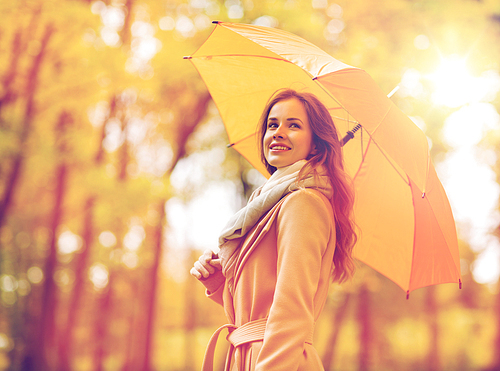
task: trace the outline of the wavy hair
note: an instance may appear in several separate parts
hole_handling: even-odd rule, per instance
[[[352,181],[344,169],[344,164],[342,150],[335,125],[332,118],[327,109],[316,96],[310,93],[296,91],[292,89],[280,89],[271,96],[259,120],[259,147],[261,159],[271,175],[278,169],[269,164],[264,156],[263,141],[267,128],[267,122],[269,114],[274,105],[281,101],[296,99],[302,103],[306,111],[312,132],[315,149],[307,158],[307,162],[301,170],[298,177],[298,183],[310,174],[315,177],[319,176],[318,170],[325,168],[333,190],[333,194],[330,200],[334,211],[336,234],[336,247],[333,258],[334,268],[332,272],[332,281],[341,283],[352,277],[355,269],[355,265],[352,256],[352,250],[357,238],[354,228],[355,225],[352,216],[354,200],[354,193]]]

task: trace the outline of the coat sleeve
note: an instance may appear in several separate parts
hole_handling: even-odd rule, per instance
[[[217,289],[217,290],[213,292],[211,292],[207,289],[205,293],[206,293],[206,296],[215,302],[223,306],[223,298],[224,284]]]
[[[206,288],[205,292],[206,296],[214,301],[219,304],[223,306],[223,298],[222,300],[225,282],[222,277],[222,272],[219,271],[207,279],[201,280],[200,281]]]
[[[261,371],[268,370],[297,370],[303,356],[304,348],[304,343],[313,330],[315,319],[314,299],[318,288],[323,256],[327,248],[330,238],[334,238],[331,213],[319,195],[309,190],[300,190],[289,195],[283,204],[277,219],[277,246],[278,250],[277,269],[277,281],[273,301],[268,318],[264,340],[257,362],[255,370]]]

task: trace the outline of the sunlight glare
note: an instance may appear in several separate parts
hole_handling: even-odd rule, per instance
[[[498,242],[495,237],[493,237],[491,243],[478,255],[477,259],[473,262],[472,270],[475,281],[481,284],[491,284],[495,283],[498,279],[500,268],[500,247]]]
[[[455,55],[448,58],[443,59],[438,69],[432,74],[425,76],[435,84],[435,90],[432,96],[433,103],[444,105],[452,108],[456,108],[468,104],[480,102],[489,102],[493,101],[500,90],[500,76],[497,71],[491,70],[484,71],[480,76],[475,77],[470,74],[466,64],[466,60]]]
[[[463,107],[453,113],[447,118],[443,129],[444,141],[451,146],[455,148],[466,146],[472,146],[478,144],[488,130],[493,129],[499,125],[500,121],[500,116],[493,105],[486,103],[475,103]]]
[[[404,73],[402,77],[400,85],[400,89],[398,93],[401,96],[405,97],[410,96],[419,98],[424,92],[424,88],[421,82],[421,75],[420,71],[412,68],[408,68]]]
[[[474,79],[470,74],[466,65],[466,60],[455,55],[450,57],[443,59],[438,69],[428,77],[434,82],[436,88],[432,98],[435,103],[445,105],[449,107],[458,107],[471,101],[472,95],[476,89],[476,85]]]
[[[497,281],[500,275],[500,268],[498,259],[492,262],[491,257],[499,253],[498,241],[490,235],[496,229],[500,221],[500,217],[496,207],[499,200],[500,188],[496,181],[496,175],[489,164],[481,160],[482,151],[470,142],[462,142],[462,146],[449,153],[444,161],[438,164],[436,168],[448,196],[461,238],[467,240],[472,250],[479,253],[472,270],[475,281],[479,283],[493,283]]]

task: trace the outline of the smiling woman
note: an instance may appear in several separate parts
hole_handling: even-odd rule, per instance
[[[344,170],[342,152],[336,129],[328,110],[314,95],[283,88],[275,93],[267,103],[260,120],[260,149],[262,160],[271,175],[267,182],[255,191],[248,204],[231,218],[219,238],[219,254],[207,250],[195,263],[190,273],[206,286],[209,297],[223,306],[229,322],[217,330],[209,343],[202,370],[213,371],[213,355],[219,333],[227,327],[231,333],[227,338],[231,343],[226,370],[250,371],[255,370],[323,370],[320,357],[312,345],[313,327],[325,303],[330,279],[341,283],[352,275],[354,266],[351,254],[356,238],[351,217],[353,206],[353,192],[350,181]]]

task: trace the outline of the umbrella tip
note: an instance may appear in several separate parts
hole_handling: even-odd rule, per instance
[[[192,59],[192,57],[190,56],[184,56],[183,59]]]
[[[220,21],[212,21],[212,24],[219,24]]]
[[[407,289],[406,298],[408,301],[409,299],[410,291],[408,290]]]

